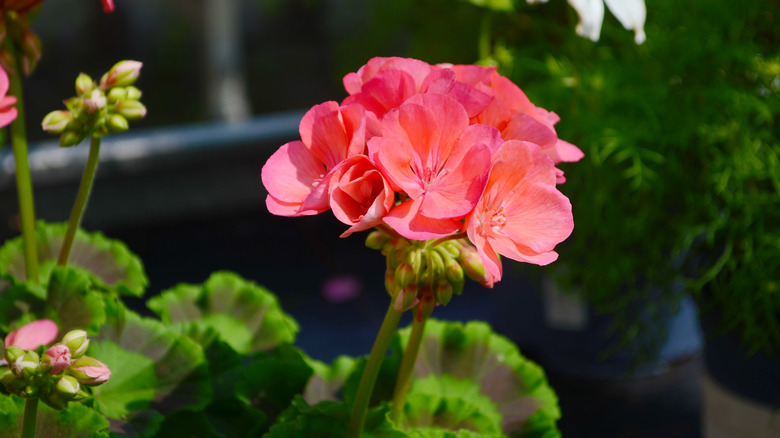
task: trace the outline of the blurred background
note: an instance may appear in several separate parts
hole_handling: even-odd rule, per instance
[[[83,227],[124,241],[143,261],[151,283],[147,297],[181,282],[202,283],[215,270],[233,270],[273,291],[302,326],[298,344],[313,357],[329,361],[339,354],[368,354],[386,306],[383,257],[363,247],[364,234],[338,239],[345,226],[330,215],[291,219],[271,216],[265,208],[259,169],[279,146],[296,138],[299,119],[314,104],[347,97],[340,79],[376,55],[413,57],[431,62],[494,64],[538,105],[559,114],[558,136],[579,146],[587,156],[578,163],[562,164],[568,181],[558,188],[572,200],[576,231],[559,249],[560,261],[544,268],[505,261],[506,278],[490,291],[470,283],[463,295],[433,313],[436,318],[488,321],[544,367],[562,403],[561,429],[565,437],[681,437],[756,436],[726,424],[734,411],[727,401],[701,402],[709,395],[735,394],[765,407],[780,407],[780,158],[780,2],[765,0],[742,3],[723,0],[657,0],[647,4],[646,41],[640,46],[608,10],[597,42],[576,35],[577,13],[565,0],[529,5],[524,1],[492,0],[117,0],[115,13],[104,14],[97,0],[46,0],[33,26],[43,42],[43,57],[35,74],[24,82],[37,216],[56,223],[67,219],[87,152],[85,146],[62,150],[39,127],[40,120],[73,93],[73,81],[80,71],[95,76],[123,58],[145,63],[138,84],[149,114],[127,134],[108,137]],[[12,156],[7,148],[0,151],[0,238],[18,235]],[[739,430],[731,435],[713,435],[716,430]]]

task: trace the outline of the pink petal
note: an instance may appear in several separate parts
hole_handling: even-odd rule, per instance
[[[17,108],[7,108],[9,109],[0,110],[0,128],[8,125],[16,119],[18,115]]]
[[[402,236],[414,240],[427,240],[445,236],[460,231],[462,228],[460,221],[447,219],[443,220],[427,218],[419,213],[419,208],[421,200],[415,201],[409,200],[395,207],[385,216],[383,220]]]
[[[0,96],[5,96],[9,90],[9,86],[10,84],[8,75],[5,70],[1,67],[0,68]]]
[[[494,282],[500,281],[502,274],[502,263],[496,252],[491,246],[487,239],[482,235],[475,231],[475,227],[470,223],[475,220],[473,215],[468,218],[466,223],[467,235],[476,248],[481,259],[487,276],[492,276]]]
[[[349,140],[340,116],[339,103],[330,101],[312,107],[303,117],[300,123],[299,128],[301,139],[315,157],[329,169],[333,168],[347,157],[348,146]]]
[[[577,146],[559,139],[553,147],[543,149],[544,153],[552,158],[555,164],[562,162],[576,162],[580,160],[584,157],[584,153]]]
[[[57,325],[54,321],[47,319],[40,319],[31,322],[9,333],[4,340],[5,346],[16,346],[26,350],[31,350],[43,345],[48,345],[56,339],[58,331]]]
[[[326,173],[325,167],[309,150],[302,141],[293,141],[282,146],[270,157],[263,167],[261,173],[262,183],[271,196],[282,203],[301,203],[320,182]]]

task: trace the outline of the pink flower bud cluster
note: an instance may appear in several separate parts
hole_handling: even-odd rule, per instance
[[[42,122],[43,130],[56,135],[60,135],[60,145],[64,147],[77,145],[88,136],[101,136],[114,132],[120,132],[129,129],[128,121],[142,119],[146,114],[146,108],[140,101],[141,91],[133,85],[139,76],[142,62],[126,60],[118,63],[103,75],[99,84],[83,72],[76,78],[75,87],[77,95],[65,101],[66,109],[53,111],[46,115]]]
[[[356,72],[345,75],[343,82],[349,96],[341,103],[330,101],[315,106],[304,115],[299,128],[301,139],[285,144],[268,159],[262,170],[262,181],[268,193],[266,204],[271,213],[283,216],[301,216],[318,214],[328,210],[349,227],[341,237],[378,226],[402,238],[415,241],[467,237],[468,245],[478,255],[484,270],[481,283],[490,286],[501,278],[502,268],[498,254],[515,260],[542,265],[556,261],[555,246],[567,238],[574,228],[570,202],[555,186],[566,181],[557,163],[578,161],[584,155],[577,147],[558,138],[554,126],[560,118],[554,113],[533,105],[519,88],[493,68],[473,65],[433,65],[409,58],[373,58]]]
[[[56,339],[58,328],[52,320],[42,319],[31,322],[8,334],[4,342],[5,348],[4,357],[0,364],[0,381],[9,392],[24,397],[38,397],[51,406],[59,409],[64,407],[68,401],[81,400],[88,395],[81,386],[93,386],[106,382],[112,374],[107,366],[98,360],[85,355],[89,344],[85,330],[72,330],[65,335],[60,342],[46,349],[41,357],[36,351],[39,347],[48,345]]]

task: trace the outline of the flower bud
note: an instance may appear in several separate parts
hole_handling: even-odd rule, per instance
[[[429,285],[425,285],[421,290],[419,295],[419,305],[418,303],[416,318],[419,323],[427,319],[432,313],[436,303],[433,292]]]
[[[137,88],[133,86],[127,86],[126,88],[125,86],[126,93],[126,97],[124,97],[128,100],[139,100],[142,96],[142,91]]]
[[[37,35],[31,31],[27,31],[22,34],[21,47],[21,51],[22,69],[25,75],[28,76],[32,74],[41,58],[41,41]]]
[[[409,264],[405,263],[401,263],[395,270],[395,281],[399,288],[405,288],[415,280],[415,276],[413,268]]]
[[[140,102],[136,100],[125,100],[120,102],[116,105],[115,110],[119,114],[120,114],[129,120],[137,120],[142,118],[146,115],[147,111],[145,106]]]
[[[415,284],[411,284],[406,287],[398,291],[395,297],[393,302],[394,310],[397,312],[403,312],[413,307],[417,303],[418,299],[418,286]]]
[[[102,384],[110,378],[111,373],[106,365],[94,358],[84,356],[72,362],[67,372],[78,380],[79,383],[90,386]]]
[[[127,99],[127,88],[123,87],[114,87],[107,93],[107,98],[109,102],[118,102]]]
[[[28,350],[21,356],[17,357],[13,363],[9,362],[11,368],[16,375],[25,379],[28,379],[37,373],[40,365],[40,358],[34,351]]]
[[[447,281],[455,288],[456,294],[460,294],[458,290],[462,291],[465,279],[463,269],[460,263],[455,260],[450,258],[445,261],[445,270],[444,275]]]
[[[21,357],[25,354],[25,350],[17,346],[8,345],[5,350],[4,356],[8,364],[14,363],[17,359],[17,358]]]
[[[70,112],[62,110],[58,111],[52,111],[43,118],[42,125],[43,130],[51,134],[61,134],[69,124],[71,120]]]
[[[127,119],[121,115],[117,114],[112,114],[108,120],[108,125],[112,132],[120,132],[125,131],[129,129],[129,125]]]
[[[466,274],[473,280],[483,284],[486,282],[484,265],[475,247],[462,250],[460,259],[461,265]]]
[[[429,272],[429,277],[434,281],[439,281],[444,275],[444,260],[442,256],[438,251],[434,250],[428,250],[427,253],[427,260],[429,264],[427,268]]]
[[[87,332],[83,330],[72,330],[63,337],[61,343],[68,347],[72,358],[76,359],[84,355],[89,345],[89,340],[87,337]]]
[[[78,95],[84,95],[92,91],[95,85],[91,77],[84,73],[80,73],[75,82],[75,88]]]
[[[44,366],[50,366],[53,368],[48,372],[53,375],[59,373],[68,367],[71,362],[71,353],[68,347],[62,344],[57,344],[48,349],[45,353],[41,361]]]
[[[421,248],[413,246],[406,251],[405,258],[406,263],[410,265],[413,269],[414,275],[418,282],[422,282],[423,255]]]
[[[378,230],[370,232],[366,239],[365,243],[366,247],[376,250],[381,250],[387,242],[389,238],[388,234]]]
[[[450,301],[453,295],[453,286],[449,282],[445,281],[440,281],[436,286],[435,291],[435,300],[441,305],[447,305]]]
[[[100,90],[96,89],[90,93],[89,97],[84,98],[83,102],[87,109],[90,113],[94,113],[105,107],[107,103],[107,100],[105,96]]]
[[[5,386],[7,386],[13,382],[16,378],[15,374],[13,372],[10,368],[5,368],[0,373],[0,383],[1,383]]]
[[[60,147],[68,147],[75,146],[79,144],[83,141],[86,136],[83,134],[78,133],[74,131],[66,130],[60,136]]]
[[[78,394],[80,390],[80,385],[76,378],[71,376],[65,375],[58,379],[55,385],[55,390],[58,395],[67,400],[75,398]]]
[[[100,88],[106,90],[118,86],[126,86],[131,85],[136,81],[140,74],[140,70],[143,64],[141,62],[129,60],[124,60],[114,65],[101,79]]]
[[[385,273],[385,286],[386,290],[391,297],[394,297],[399,288],[395,280],[395,275],[393,269],[387,269]]]

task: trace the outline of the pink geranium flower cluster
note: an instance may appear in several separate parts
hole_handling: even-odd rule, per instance
[[[573,229],[571,204],[555,186],[566,180],[555,164],[580,160],[584,155],[576,146],[559,139],[553,125],[560,119],[555,113],[533,105],[519,88],[493,68],[470,65],[433,65],[409,58],[373,58],[356,72],[345,75],[343,82],[349,95],[341,104],[331,101],[316,105],[304,115],[299,127],[301,139],[285,144],[269,158],[262,170],[262,181],[268,192],[266,203],[270,213],[283,216],[306,216],[332,210],[335,216],[349,227],[341,237],[377,226],[408,239],[425,240],[451,236],[466,237],[476,247],[491,283],[502,278],[499,254],[511,259],[543,265],[558,258],[553,248],[569,236]]]

